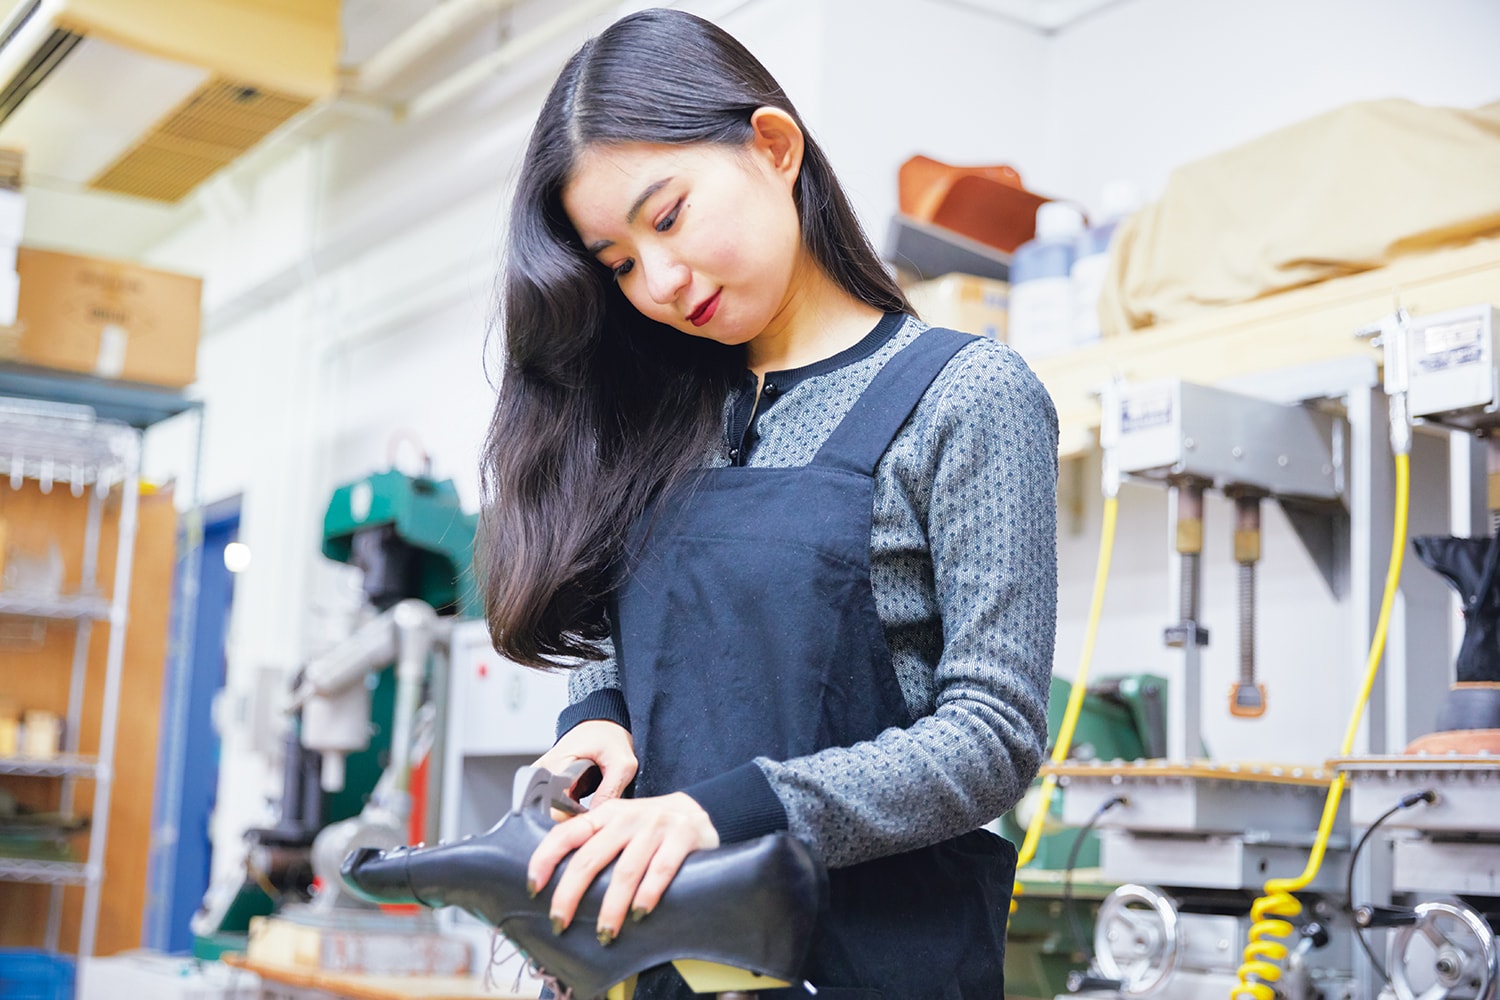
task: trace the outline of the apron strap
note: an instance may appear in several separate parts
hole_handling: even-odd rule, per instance
[[[875,377],[814,457],[811,464],[838,468],[871,476],[878,462],[937,375],[959,350],[976,339],[973,335],[943,328],[929,328],[892,358]]]

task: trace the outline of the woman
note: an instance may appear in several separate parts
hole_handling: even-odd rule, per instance
[[[555,929],[566,927],[593,876],[617,863],[595,931],[606,944],[648,916],[688,853],[785,829],[808,841],[831,868],[831,909],[814,947],[807,978],[827,997],[999,998],[1014,848],[978,827],[1012,806],[1033,778],[1044,748],[1056,601],[1055,522],[1056,418],[1049,398],[1019,357],[1001,344],[924,327],[879,262],[821,151],[775,80],[740,44],[712,24],[681,12],[652,9],[618,21],[571,58],[547,98],[525,156],[513,209],[504,279],[505,376],[484,452],[482,550],[485,607],[496,648],[522,663],[573,669],[556,746],[538,762],[554,770],[588,759],[603,773],[589,811],[556,826],[531,858],[532,890],[548,887],[558,861],[574,855],[549,896]],[[675,973],[664,969],[639,985],[637,997],[687,997]]]

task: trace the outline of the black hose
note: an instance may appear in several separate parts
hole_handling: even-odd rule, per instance
[[[1089,833],[1106,812],[1117,806],[1125,804],[1127,800],[1123,797],[1115,796],[1101,804],[1075,837],[1069,851],[1064,872],[1063,908],[1068,918],[1076,952],[1083,955],[1090,964],[1093,956],[1092,947],[1085,947],[1080,923],[1072,905],[1072,876],[1082,844]]]
[[[1436,799],[1436,793],[1429,789],[1407,795],[1377,818],[1365,831],[1358,841],[1351,855],[1346,878],[1346,899],[1351,916],[1355,910],[1353,888],[1355,866],[1365,845],[1375,831],[1391,817],[1400,811],[1411,808],[1419,803],[1433,803]],[[1387,986],[1392,986],[1389,973],[1374,952],[1357,920],[1352,923],[1357,939],[1372,965]]]

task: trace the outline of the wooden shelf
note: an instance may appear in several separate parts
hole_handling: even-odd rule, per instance
[[[1097,392],[1114,376],[1137,380],[1178,377],[1210,385],[1236,377],[1348,357],[1368,357],[1380,362],[1380,351],[1354,334],[1392,312],[1397,302],[1417,315],[1486,302],[1500,304],[1500,239],[1491,239],[1407,258],[1388,266],[1227,307],[1030,363],[1053,397],[1060,420],[1060,457],[1080,456],[1096,448],[1100,415]]]

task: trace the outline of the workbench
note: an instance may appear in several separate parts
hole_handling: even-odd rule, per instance
[[[529,992],[511,992],[506,988],[510,984],[498,984],[492,989],[486,988],[481,978],[474,977],[366,975],[330,972],[303,966],[286,966],[250,961],[243,954],[227,953],[221,958],[226,964],[255,973],[261,980],[261,1000],[426,1000],[535,1000],[540,984],[523,982],[523,989],[530,987]]]
[[[1419,315],[1485,302],[1500,304],[1500,239],[1493,238],[1405,257],[1385,267],[1336,278],[1243,303],[1206,310],[1201,314],[1036,360],[1032,366],[1054,400],[1060,423],[1060,458],[1079,456],[1097,449],[1100,389],[1114,376],[1134,381],[1174,377],[1210,384],[1248,375],[1348,357],[1368,357],[1380,363],[1380,349],[1354,335],[1401,305]]]

